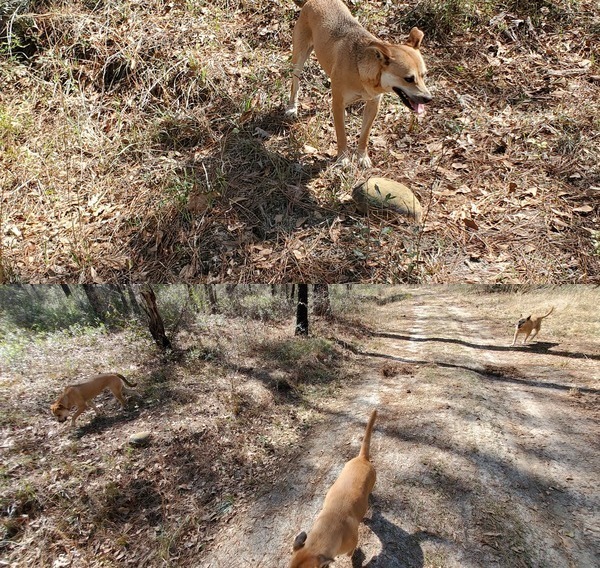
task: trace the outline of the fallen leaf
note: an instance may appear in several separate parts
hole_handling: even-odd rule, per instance
[[[463,221],[466,227],[470,228],[474,230],[478,230],[479,228],[477,224],[473,219],[469,218],[464,218]]]
[[[584,213],[589,213],[593,211],[595,209],[591,206],[589,205],[585,205],[583,206],[577,207],[572,210],[573,212]]]

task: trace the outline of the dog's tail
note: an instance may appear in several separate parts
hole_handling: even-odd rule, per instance
[[[370,416],[369,420],[367,424],[365,433],[359,454],[359,456],[369,461],[370,457],[370,448],[371,436],[373,428],[377,415],[377,410],[373,410]]]
[[[550,315],[553,311],[554,307],[552,306],[549,311],[545,315],[541,316],[542,319]]]
[[[123,376],[121,374],[115,373],[115,375],[121,379],[125,384],[131,387],[136,387],[137,385],[137,383],[132,383],[130,382]]]

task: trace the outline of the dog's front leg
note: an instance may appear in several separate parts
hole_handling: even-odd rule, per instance
[[[335,131],[336,131],[337,147],[338,150],[337,155],[338,164],[339,162],[344,168],[350,164],[350,160],[347,145],[347,140],[345,130],[345,103],[343,95],[339,92],[332,88],[332,107]]]
[[[512,345],[513,346],[515,345],[517,340],[518,334],[519,333],[518,328],[515,332]]]
[[[292,81],[289,101],[285,111],[286,116],[294,118],[297,116],[298,108],[298,98],[300,78],[305,64],[313,48],[312,43],[308,38],[308,33],[299,22],[294,29],[294,34],[292,60]]]
[[[72,417],[71,422],[71,427],[75,427],[76,423],[76,419],[86,410],[87,406],[85,405],[82,407],[78,407],[75,413]]]
[[[374,120],[379,110],[381,99],[381,95],[366,102],[363,113],[363,119],[360,137],[359,136],[358,146],[359,166],[365,168],[370,168],[372,164],[368,154],[368,141]]]

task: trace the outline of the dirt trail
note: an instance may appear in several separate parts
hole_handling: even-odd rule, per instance
[[[335,561],[335,567],[448,567],[529,566],[576,567],[600,565],[596,544],[600,539],[600,522],[597,384],[600,348],[573,344],[538,344],[540,348],[509,348],[511,337],[448,292],[420,289],[411,300],[378,308],[378,331],[364,346],[364,381],[347,389],[344,398],[328,402],[326,422],[312,431],[299,458],[290,464],[288,477],[235,516],[219,534],[201,562],[201,567],[287,567],[293,536],[301,529],[309,529],[326,491],[347,459],[357,454],[366,417],[373,405],[381,409],[372,442],[372,457],[378,473],[370,515],[360,530],[360,554]]]

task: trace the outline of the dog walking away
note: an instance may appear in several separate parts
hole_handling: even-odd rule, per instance
[[[108,388],[120,403],[122,408],[125,409],[125,400],[123,396],[123,391],[124,383],[130,387],[134,387],[138,385],[129,381],[120,374],[112,373],[98,375],[86,382],[80,384],[67,386],[61,396],[51,406],[51,411],[61,423],[67,420],[69,414],[73,407],[78,407],[71,419],[71,426],[74,427],[77,417],[90,407],[94,409],[98,415],[99,411],[92,400],[103,391]]]
[[[542,320],[547,317],[552,313],[554,308],[553,307],[544,315],[539,315],[537,316],[531,315],[518,321],[513,340],[512,347],[516,344],[518,335],[522,334],[526,336],[521,343],[525,344],[530,335],[532,340],[540,331]]]
[[[345,108],[352,103],[361,100],[365,101],[362,126],[358,144],[359,167],[372,167],[367,148],[370,132],[384,93],[394,92],[411,111],[417,114],[424,113],[424,104],[429,103],[432,97],[425,84],[426,67],[420,52],[420,47],[424,34],[417,28],[412,28],[405,44],[393,44],[380,40],[365,29],[353,16],[342,0],[293,0],[302,9],[293,31],[293,49],[292,56],[293,74],[290,97],[286,112],[286,116],[297,117],[299,80],[306,61],[313,49],[319,62],[331,80],[333,117],[337,140],[338,160],[344,167],[350,162],[345,131]]]
[[[359,525],[366,513],[368,506],[368,498],[376,481],[376,472],[370,461],[370,445],[372,429],[378,412],[373,410],[368,422],[359,455],[346,463],[338,478],[329,490],[325,498],[323,507],[308,535],[304,532],[299,533],[293,543],[293,556],[289,566],[293,568],[323,568],[329,566],[338,555],[345,554],[352,556],[357,546]]]

